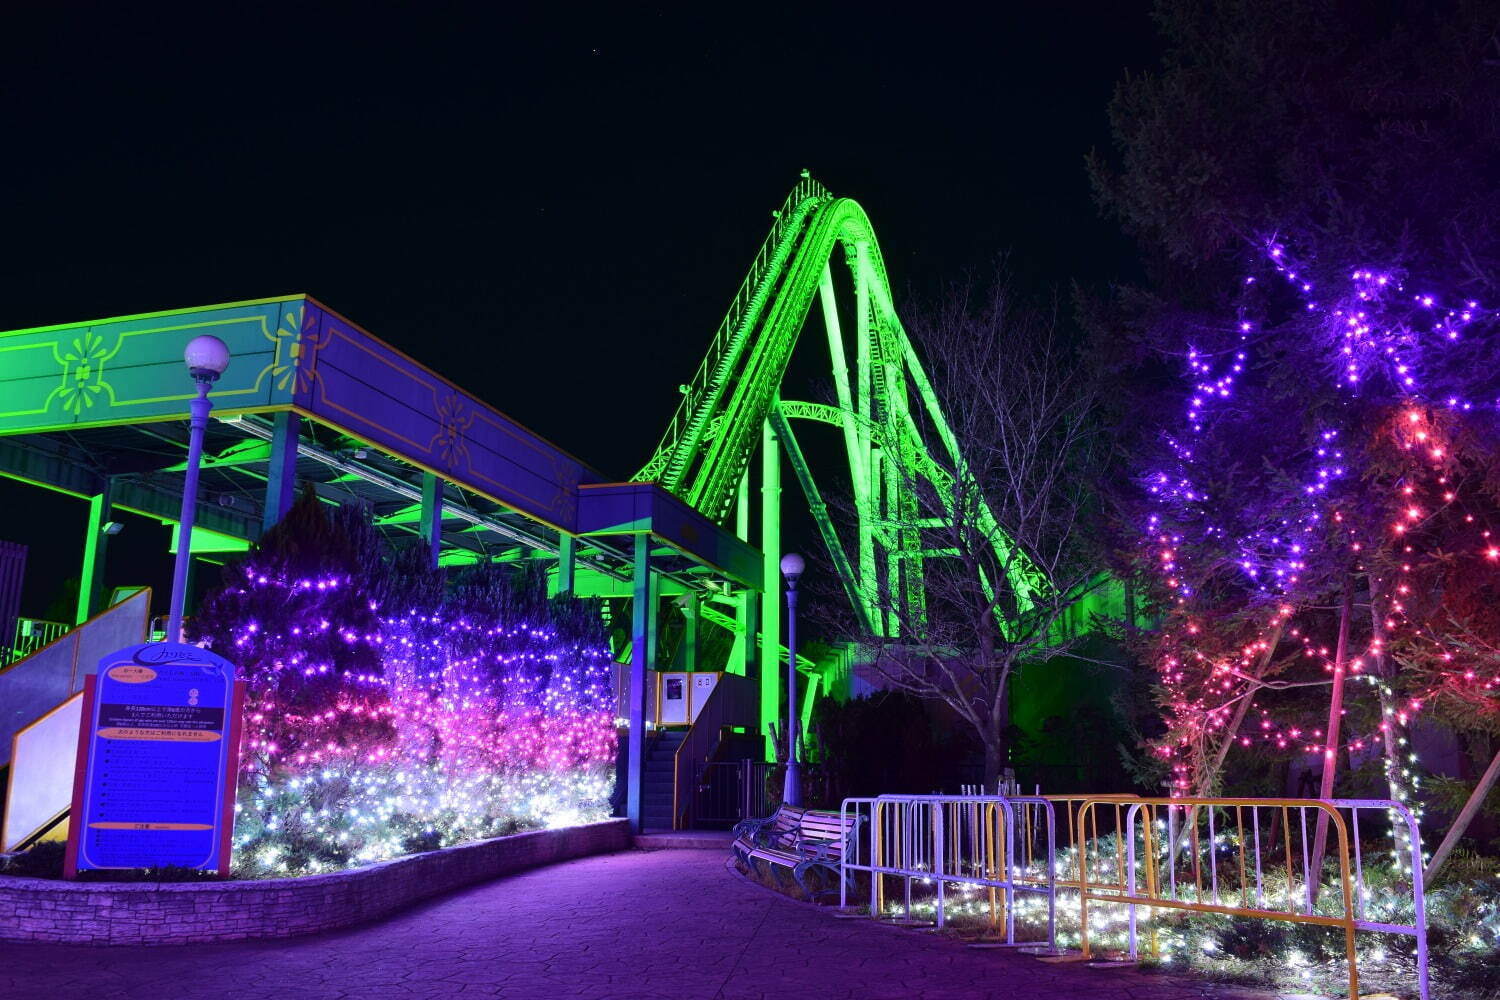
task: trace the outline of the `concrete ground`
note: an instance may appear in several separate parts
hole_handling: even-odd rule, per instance
[[[451,894],[373,924],[309,938],[154,948],[0,944],[0,998],[140,998],[144,1000],[312,1000],[447,997],[739,1000],[806,997],[815,1000],[961,1000],[1016,997],[1028,1000],[1263,1000],[1265,995],[1137,971],[1048,964],[1009,952],[971,949],[932,934],[841,919],[751,884],[727,868],[722,850],[630,851],[568,862]]]

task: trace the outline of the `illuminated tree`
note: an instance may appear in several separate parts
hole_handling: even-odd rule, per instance
[[[1164,626],[1155,646],[1171,733],[1162,743],[1181,790],[1208,791],[1232,745],[1323,753],[1329,778],[1340,748],[1380,741],[1398,797],[1409,758],[1398,729],[1432,687],[1409,653],[1413,640],[1433,638],[1433,623],[1409,612],[1443,589],[1432,571],[1442,553],[1475,552],[1488,509],[1451,466],[1455,453],[1435,455],[1402,426],[1472,442],[1466,461],[1479,463],[1494,440],[1491,348],[1500,243],[1500,204],[1492,180],[1500,163],[1500,87],[1493,8],[1479,3],[1343,5],[1227,0],[1205,4],[1163,0],[1154,10],[1166,44],[1161,69],[1123,81],[1110,107],[1117,156],[1090,159],[1099,203],[1141,241],[1148,280],[1083,306],[1103,367],[1127,389],[1107,399],[1122,445],[1145,476],[1117,493],[1122,548],[1136,537],[1135,566],[1157,581]],[[1345,678],[1367,677],[1378,704],[1365,731],[1330,735],[1345,713],[1337,698]],[[1282,684],[1327,685],[1329,722],[1309,721],[1308,693]],[[1474,522],[1436,513],[1463,507]]]
[[[383,669],[377,609],[394,579],[386,567],[383,541],[358,509],[327,506],[309,489],[243,561],[225,566],[221,587],[206,600],[194,624],[200,637],[235,663],[247,685],[247,735],[241,768],[246,780],[269,779],[279,766],[308,766],[355,746],[371,749],[390,740],[388,693],[379,683]]]
[[[244,561],[226,570],[223,586],[198,616],[205,638],[237,664],[247,683],[245,738],[235,836],[236,864],[247,871],[313,872],[507,832],[520,826],[561,825],[603,816],[613,780],[615,730],[608,680],[609,653],[597,618],[583,604],[548,602],[540,582],[507,567],[482,565],[461,573],[448,589],[417,548],[391,552],[358,509],[329,507],[309,492]]]

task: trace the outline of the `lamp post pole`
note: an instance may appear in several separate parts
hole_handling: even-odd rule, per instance
[[[788,750],[783,797],[784,804],[798,807],[801,802],[800,768],[797,750],[798,727],[797,722],[796,622],[797,596],[797,583],[805,568],[803,557],[790,552],[781,559],[780,567],[786,580],[788,666],[787,683],[787,731]]]
[[[212,385],[227,368],[230,356],[227,346],[215,336],[203,335],[190,342],[183,356],[197,388],[197,395],[190,403],[190,433],[169,611],[165,639],[169,642],[181,642],[186,582],[191,554],[203,440],[212,404],[208,395]]]

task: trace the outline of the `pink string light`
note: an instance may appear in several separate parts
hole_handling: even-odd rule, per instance
[[[551,624],[503,621],[492,614],[451,617],[417,608],[398,614],[375,613],[360,626],[331,621],[335,595],[351,581],[332,577],[283,581],[259,574],[248,584],[282,600],[284,618],[248,622],[234,635],[235,655],[251,680],[236,834],[241,863],[269,871],[313,871],[376,860],[525,827],[566,825],[606,817],[613,780],[616,738],[607,647],[561,635]],[[341,670],[329,651],[340,643],[368,667]]]
[[[1375,451],[1362,428],[1348,421],[1349,408],[1320,408],[1324,424],[1303,441],[1278,441],[1280,474],[1291,474],[1291,484],[1276,483],[1275,500],[1214,495],[1221,474],[1209,455],[1256,463],[1256,441],[1226,441],[1224,435],[1245,433],[1244,407],[1276,396],[1265,387],[1277,360],[1274,341],[1258,318],[1242,313],[1234,326],[1185,351],[1186,389],[1181,433],[1165,435],[1169,463],[1141,478],[1152,507],[1143,524],[1142,551],[1172,603],[1159,641],[1158,670],[1166,695],[1170,732],[1155,750],[1172,763],[1174,792],[1191,790],[1190,750],[1228,727],[1253,684],[1256,664],[1287,640],[1302,642],[1301,657],[1331,676],[1336,668],[1329,651],[1298,626],[1297,609],[1316,598],[1320,580],[1307,578],[1314,567],[1366,563],[1373,555],[1406,557],[1396,579],[1374,581],[1390,591],[1381,637],[1349,656],[1348,677],[1383,684],[1364,669],[1399,641],[1426,640],[1436,656],[1454,658],[1409,612],[1413,569],[1427,537],[1440,524],[1451,538],[1459,524],[1471,526],[1473,555],[1490,567],[1500,562],[1500,550],[1486,524],[1487,505],[1473,502],[1473,487],[1455,478],[1455,428],[1485,406],[1500,405],[1490,370],[1467,371],[1457,350],[1482,341],[1475,324],[1492,325],[1498,314],[1475,301],[1410,291],[1395,270],[1355,269],[1326,296],[1310,276],[1314,268],[1295,262],[1279,242],[1265,248],[1269,267],[1284,280],[1302,317],[1298,324],[1327,354],[1320,371],[1304,372],[1338,394],[1386,406],[1404,415],[1383,431],[1402,458],[1400,487],[1390,501],[1389,529],[1378,536],[1360,532],[1344,515],[1369,497],[1347,440],[1354,433],[1361,457]],[[1321,730],[1277,722],[1263,704],[1252,703],[1234,743],[1310,753],[1328,753]],[[1226,563],[1241,572],[1242,610],[1226,633],[1207,635],[1198,620],[1215,611],[1224,584],[1213,598],[1199,598],[1202,587],[1221,576]],[[1431,698],[1431,690],[1402,701],[1374,732],[1354,735],[1342,747],[1361,751],[1392,726],[1406,726]],[[1470,695],[1500,691],[1500,677],[1455,666],[1441,683],[1468,686]],[[1253,275],[1243,285],[1259,294]]]

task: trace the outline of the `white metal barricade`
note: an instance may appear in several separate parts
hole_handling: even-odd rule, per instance
[[[1055,950],[1056,856],[1055,816],[1051,802],[1039,796],[888,796],[844,799],[840,818],[854,830],[842,860],[840,902],[847,908],[851,872],[866,872],[870,878],[870,914],[877,918],[883,911],[885,877],[902,879],[905,915],[911,919],[913,884],[934,886],[936,926],[946,926],[947,887],[954,884],[981,887],[990,893],[992,921],[996,916],[997,894],[1004,902],[1000,911],[1006,943],[1014,945],[1016,896],[1020,892],[1044,897],[1047,913],[1047,949]],[[1022,862],[1017,861],[1017,844],[1024,844]]]

